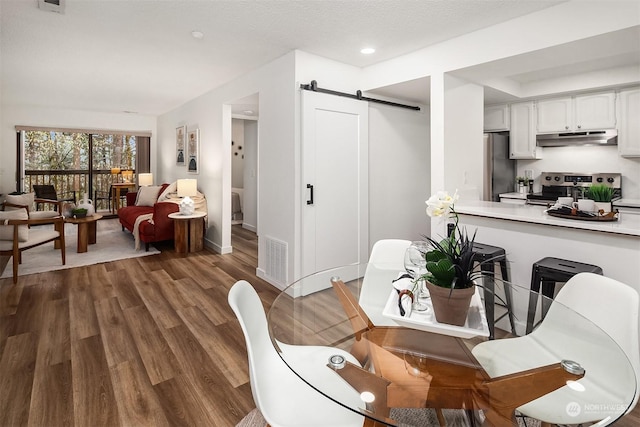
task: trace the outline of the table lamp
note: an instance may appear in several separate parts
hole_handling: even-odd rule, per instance
[[[180,203],[180,213],[184,215],[190,215],[194,213],[195,209],[195,204],[191,196],[197,195],[197,179],[178,179],[177,182],[177,192],[179,197],[184,198]]]
[[[112,181],[117,183],[119,180],[119,175],[121,171],[122,170],[118,167],[113,167],[112,166],[111,171],[112,176],[115,176],[115,179]]]
[[[153,174],[151,173],[142,173],[138,174],[138,185],[141,186],[151,186],[153,183]]]
[[[131,170],[124,170],[123,172],[122,170],[123,181],[127,183],[131,183],[133,179],[133,171]]]

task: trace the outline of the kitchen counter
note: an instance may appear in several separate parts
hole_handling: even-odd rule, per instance
[[[484,201],[473,201],[471,202],[458,202],[455,206],[456,211],[460,214],[539,224],[545,225],[578,229],[640,237],[640,215],[620,213],[618,221],[591,221],[553,217],[545,213],[546,207],[531,205],[517,205]]]
[[[550,216],[545,213],[545,207],[532,205],[517,205],[494,202],[477,201],[467,202],[458,201],[454,207],[459,214],[459,224],[471,235],[476,232],[476,242],[505,248],[511,282],[528,288],[530,284],[533,264],[546,257],[555,257],[600,266],[603,270],[604,275],[627,284],[640,292],[640,216],[629,213],[621,213],[618,222],[597,222],[559,218]],[[525,328],[528,299],[514,294],[517,331],[523,332]],[[503,318],[497,325],[509,329]]]
[[[613,202],[613,206],[616,207],[623,207],[636,208],[640,209],[640,199],[635,199],[623,198]]]

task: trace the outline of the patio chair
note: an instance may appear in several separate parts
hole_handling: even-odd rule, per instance
[[[52,201],[57,202],[71,202],[76,203],[75,192],[69,192],[63,193],[63,197],[59,198],[58,197],[55,187],[52,185],[33,185],[33,190],[34,190],[36,199],[43,199]],[[39,205],[41,202],[37,201],[36,204],[39,210]]]

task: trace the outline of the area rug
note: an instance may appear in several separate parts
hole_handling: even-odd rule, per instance
[[[65,224],[66,265],[62,265],[60,250],[53,249],[53,243],[40,246],[23,252],[22,259],[23,263],[19,267],[19,276],[50,271],[90,265],[118,260],[152,255],[161,253],[151,245],[148,252],[144,250],[144,244],[141,250],[135,250],[134,238],[130,232],[121,230],[118,220],[114,219],[98,220],[97,229],[96,244],[88,245],[88,251],[84,253],[77,253],[77,226],[72,224]],[[0,279],[12,277],[12,259],[9,260]]]
[[[391,416],[398,421],[400,426],[439,426],[435,411],[431,409],[394,409],[391,410]],[[471,426],[463,411],[457,410],[448,410],[444,409],[443,414],[448,427],[462,427]],[[266,422],[260,411],[256,408],[244,417],[235,427],[266,427]],[[517,419],[519,427],[539,427],[541,422],[518,416]]]

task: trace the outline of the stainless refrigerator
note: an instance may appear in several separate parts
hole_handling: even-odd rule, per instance
[[[484,160],[483,167],[484,171],[483,194],[483,200],[490,201],[499,201],[499,194],[514,192],[516,173],[516,161],[509,158],[509,136],[508,132],[499,132],[497,133],[488,133],[484,134]]]

